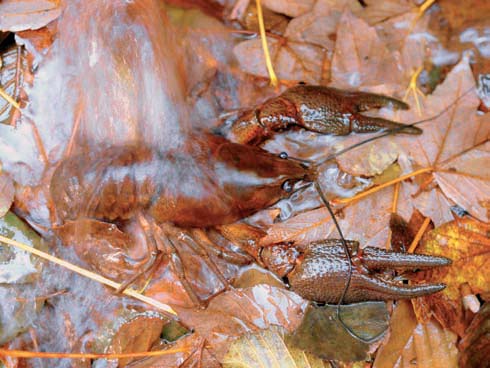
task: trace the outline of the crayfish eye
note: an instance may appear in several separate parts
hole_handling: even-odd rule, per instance
[[[279,154],[279,158],[284,159],[288,159],[288,155],[287,152],[282,152]]]
[[[282,189],[287,193],[291,193],[293,189],[294,184],[293,183],[291,180],[286,180],[282,185]]]

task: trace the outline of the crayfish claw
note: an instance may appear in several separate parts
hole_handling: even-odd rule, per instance
[[[414,135],[419,135],[423,133],[423,130],[417,127],[411,125],[407,125],[399,123],[389,120],[377,117],[365,116],[366,115],[357,114],[352,117],[352,131],[360,133],[367,133],[381,131],[393,131],[397,133],[402,133]]]
[[[409,299],[432,294],[441,291],[447,286],[441,283],[437,284],[408,285],[385,280],[382,279],[374,275],[362,275],[362,277],[356,279],[352,284],[351,288],[347,293],[344,299],[348,303],[358,302],[368,300],[373,300],[384,301],[402,299]]]
[[[386,107],[391,105],[396,109],[407,110],[411,107],[408,104],[402,101],[392,97],[366,92],[359,91],[357,92],[352,92],[348,93],[348,96],[356,107],[358,111],[366,111],[370,109],[377,108]]]
[[[414,269],[448,265],[452,262],[446,258],[392,252],[372,247],[366,247],[356,252],[357,242],[346,240],[351,256],[351,260],[347,257],[341,241],[337,239],[330,239],[308,244],[303,260],[289,273],[288,278],[292,289],[305,299],[328,303],[338,303],[344,291],[345,286],[350,277],[349,287],[342,300],[343,303],[350,303],[374,300],[389,300],[413,298],[430,294],[440,291],[445,288],[445,284],[407,285],[384,279],[374,270],[391,268],[406,269]]]
[[[363,265],[369,269],[394,269],[392,268],[401,269],[424,269],[434,267],[450,265],[452,261],[448,258],[436,256],[432,256],[420,254],[413,254],[388,251],[379,248],[369,247],[363,248],[362,257]]]

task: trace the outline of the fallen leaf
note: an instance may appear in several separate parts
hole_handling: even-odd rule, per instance
[[[296,17],[301,15],[309,11],[313,6],[315,2],[314,0],[262,0],[261,2],[263,6],[277,13],[285,14],[291,17]]]
[[[36,303],[32,296],[39,292],[39,282],[43,264],[38,259],[26,252],[5,244],[0,244],[0,319],[1,323],[0,334],[0,345],[6,343],[32,326],[35,322],[41,303]],[[45,250],[40,237],[12,212],[8,213],[0,219],[0,235],[13,239],[38,249]]]
[[[203,339],[197,334],[190,334],[178,340],[174,344],[169,344],[163,341],[154,345],[153,350],[184,350],[182,351],[156,357],[151,357],[137,360],[132,362],[129,367],[134,368],[170,368],[199,367],[199,363],[202,367],[211,368],[219,368],[220,366],[218,362],[209,353],[206,349],[203,349]]]
[[[271,37],[267,37],[267,41],[273,65],[278,78],[287,81],[304,81],[311,84],[319,84],[325,72],[323,64],[327,60],[326,50],[318,46],[301,42],[296,42],[282,41]],[[268,77],[261,41],[259,38],[240,42],[233,50],[234,54],[240,65],[241,69],[248,73],[259,76]]]
[[[15,32],[30,29],[37,29],[43,27],[60,16],[62,10],[60,4],[59,0],[3,0],[0,4],[0,30]]]
[[[128,316],[122,321],[118,321],[120,326],[112,326],[110,332],[114,334],[110,337],[110,344],[104,351],[108,353],[120,353],[143,352],[149,351],[152,346],[159,338],[164,325],[167,323],[167,319],[155,312],[144,312],[140,313],[133,313]],[[134,359],[129,358],[124,359],[119,359],[119,366],[125,366]]]
[[[322,307],[309,306],[299,327],[292,333],[288,339],[290,345],[315,355],[325,360],[338,360],[347,362],[365,360],[369,351],[383,336],[388,327],[389,315],[384,302],[365,302],[341,306],[340,314],[344,323],[351,329],[353,333],[366,340],[374,340],[368,343],[353,337],[337,319],[337,305],[326,305]]]
[[[251,288],[230,290],[216,296],[211,301],[206,309],[201,311],[179,308],[175,308],[181,320],[188,326],[192,326],[199,335],[206,339],[214,356],[221,361],[227,352],[231,342],[243,334],[266,329],[273,325],[281,326],[290,331],[294,330],[299,324],[308,303],[295,294],[286,290],[264,285],[258,285]]]
[[[435,321],[431,321],[417,324],[411,305],[409,301],[399,301],[392,316],[390,337],[386,343],[381,346],[376,356],[373,368],[386,368],[390,367],[403,368],[407,368],[412,367],[414,362],[421,367],[458,367],[457,361],[458,353],[456,346],[457,335],[448,330],[443,328]]]
[[[240,367],[259,368],[263,367],[280,368],[313,368],[332,367],[329,363],[325,362],[311,354],[305,353],[301,350],[290,346],[284,339],[284,329],[271,327],[272,328],[255,333],[247,333],[233,343],[223,360],[222,363],[225,368],[236,368]]]
[[[384,189],[357,202],[351,203],[337,214],[337,219],[345,238],[359,241],[361,247],[369,246],[378,247],[384,247],[388,238],[389,232],[388,226],[392,205],[393,188],[389,187]],[[266,236],[260,240],[263,246],[283,242],[293,242],[297,245],[303,245],[314,241],[331,238],[340,238],[332,221],[329,212],[324,208],[319,208],[296,216],[286,221],[273,224],[269,229]],[[399,214],[405,217],[409,217],[411,213],[411,208],[406,200],[404,205],[403,195],[400,201]]]
[[[370,27],[366,22],[358,18],[347,10],[342,16],[339,22],[339,27],[337,31],[337,41],[332,61],[332,85],[338,88],[349,89],[355,89],[371,87],[383,84],[386,85],[399,85],[402,80],[402,75],[395,57],[388,49],[384,43],[380,40],[374,27]],[[355,28],[356,32],[352,32]]]
[[[291,40],[299,42],[306,42],[321,46],[326,49],[333,51],[335,44],[337,27],[341,15],[341,11],[337,9],[333,9],[329,6],[325,6],[325,1],[318,1],[315,5],[313,9],[309,12],[291,20],[285,32],[284,36]]]
[[[9,176],[4,173],[0,171],[0,218],[4,216],[10,208],[12,204],[14,198],[15,190],[14,185],[12,180]]]
[[[488,367],[488,359],[490,352],[490,303],[486,302],[475,316],[460,342],[459,347],[461,351],[459,363],[461,367],[473,368],[482,367]]]
[[[446,289],[439,293],[414,301],[421,310],[420,315],[430,316],[426,309],[429,308],[443,327],[453,330],[461,336],[466,328],[461,294],[459,289],[461,284],[467,282],[473,294],[481,294],[482,298],[487,299],[490,295],[490,286],[489,274],[481,271],[487,268],[490,261],[490,239],[488,235],[490,231],[490,225],[466,218],[462,218],[445,224],[426,234],[418,248],[418,252],[434,255],[441,255],[452,259],[452,265],[418,273],[414,278],[418,280],[424,280],[434,282],[442,282],[447,285]]]
[[[24,48],[19,46],[13,46],[1,53],[0,58],[0,88],[18,104],[20,105],[25,99],[23,95],[24,81],[25,72],[28,68],[28,64],[26,60],[26,52]],[[0,123],[14,125],[18,116],[18,110],[5,99],[1,98],[0,101]]]
[[[42,262],[36,257],[27,252],[14,247],[2,244],[0,247],[0,284],[17,284],[30,283],[38,279],[42,268]],[[45,248],[41,239],[30,227],[12,212],[9,212],[0,219],[0,235],[20,242],[34,248],[44,250]]]
[[[477,111],[479,100],[474,90],[475,84],[467,57],[454,67],[442,84],[437,87],[433,94],[427,97],[422,118],[428,118],[448,108],[448,112],[432,120],[420,125],[425,131],[420,137],[398,138],[409,158],[402,161],[405,172],[409,172],[416,168],[433,168],[434,172],[433,176],[434,182],[438,184],[444,194],[452,200],[478,218],[488,221],[486,210],[481,203],[490,197],[487,189],[490,178],[486,169],[481,170],[483,163],[489,160],[488,144],[483,144],[488,137],[488,127],[490,120],[478,118]],[[428,212],[428,207],[423,203],[436,203],[432,197],[439,196],[429,186],[424,195],[430,197],[426,200],[415,197],[414,205],[425,215],[431,218],[437,226],[451,219],[447,217],[449,206],[443,204],[440,213]],[[402,121],[407,122],[416,120],[415,112],[401,112]],[[441,198],[440,203],[448,200]],[[467,188],[479,188],[470,190]]]

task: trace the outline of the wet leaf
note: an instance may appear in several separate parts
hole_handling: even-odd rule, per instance
[[[167,319],[157,313],[151,312],[144,312],[142,313],[131,313],[127,316],[116,321],[119,326],[111,326],[113,334],[110,338],[110,344],[104,352],[113,353],[117,353],[142,352],[149,351],[152,346],[159,338],[164,325],[167,323]],[[119,366],[124,366],[129,363],[132,359],[119,359]]]
[[[317,1],[315,5],[311,11],[291,20],[285,33],[286,38],[299,42],[306,42],[321,46],[328,50],[334,51],[337,27],[341,14],[341,10],[330,7],[325,1]]]
[[[241,337],[233,343],[223,360],[222,363],[225,368],[245,367],[252,368],[264,368],[268,367],[281,368],[315,368],[332,367],[329,363],[324,362],[320,359],[311,354],[305,354],[302,350],[294,348],[288,345],[284,338],[284,330],[279,328],[271,328],[257,333],[248,333]]]
[[[12,204],[14,198],[15,190],[14,185],[12,180],[9,176],[4,173],[0,172],[0,218],[4,216],[10,208]]]
[[[40,305],[32,299],[37,290],[36,283],[41,276],[42,264],[38,259],[23,251],[0,243],[0,301],[0,345],[5,343],[30,327],[34,322]],[[0,235],[16,240],[39,249],[45,250],[38,235],[13,213],[9,212],[0,219]]]
[[[438,321],[446,328],[451,329],[460,335],[464,333],[466,326],[463,309],[462,298],[459,288],[464,283],[468,283],[473,294],[481,294],[484,299],[490,296],[490,286],[489,274],[481,271],[487,268],[490,261],[490,225],[475,221],[467,218],[463,218],[445,224],[426,234],[418,248],[418,252],[444,256],[452,259],[453,265],[419,273],[416,279],[434,282],[443,282],[448,286],[442,292],[429,296],[419,301],[423,314],[429,307]],[[427,311],[424,315],[431,315]]]
[[[384,84],[388,85],[392,84],[396,85],[400,84],[402,76],[398,67],[397,59],[388,49],[384,43],[380,40],[374,27],[370,27],[367,23],[347,11],[342,15],[337,32],[338,39],[332,61],[332,83],[335,87],[347,89],[355,89]],[[354,28],[357,32],[351,32]]]
[[[183,351],[157,357],[152,357],[132,362],[128,367],[135,368],[165,368],[198,367],[201,363],[201,367],[218,368],[220,367],[219,363],[203,348],[203,339],[197,334],[190,334],[178,340],[172,344],[167,344],[164,342],[155,345],[153,350],[182,349]]]
[[[205,338],[211,349],[213,354],[219,361],[223,358],[231,342],[238,337],[249,332],[256,332],[274,325],[281,326],[292,332],[299,324],[308,302],[291,292],[266,285],[258,285],[250,288],[230,290],[216,296],[211,301],[205,310],[199,311],[179,308],[177,311],[182,321],[188,326],[192,326],[199,335]]]
[[[459,344],[461,352],[459,363],[461,367],[471,368],[488,367],[490,350],[490,303],[486,302],[472,321]]]
[[[23,92],[24,72],[27,68],[26,53],[24,48],[20,46],[14,46],[3,52],[0,57],[0,86],[6,94],[12,98],[16,102],[20,105],[21,99],[21,95]],[[0,123],[14,125],[15,121],[18,116],[18,112],[16,108],[10,104],[6,99],[0,98]]]
[[[433,120],[420,125],[424,130],[424,134],[418,137],[405,137],[401,143],[410,159],[411,165],[406,160],[404,169],[408,171],[420,167],[430,167],[434,169],[433,181],[438,184],[445,195],[467,210],[473,215],[483,220],[489,220],[486,210],[482,203],[489,198],[488,189],[490,178],[488,171],[484,167],[483,162],[489,159],[488,144],[484,143],[488,136],[488,126],[490,122],[487,117],[483,119],[477,116],[477,109],[480,101],[473,89],[475,84],[468,60],[464,59],[456,66],[452,70],[442,84],[425,100],[423,118],[428,118],[449,107],[449,112]],[[419,194],[414,200],[414,204],[425,215],[431,217],[435,224],[439,225],[451,219],[445,216],[450,208],[444,203],[444,199],[428,198],[421,198]],[[417,120],[414,112],[402,112],[402,121],[407,122]],[[430,210],[424,203],[434,203],[441,202],[441,207],[439,213]],[[436,189],[426,190],[425,196],[437,197]],[[478,189],[469,191],[469,186]]]
[[[0,30],[15,32],[30,29],[37,29],[42,27],[59,17],[62,11],[59,0],[3,0],[0,4]]]
[[[439,324],[435,321],[431,321],[417,324],[410,302],[406,301],[399,301],[391,318],[391,330],[389,339],[380,348],[377,354],[373,367],[376,368],[395,367],[399,368],[406,367],[412,367],[414,362],[421,367],[458,367],[457,362],[458,351],[455,344],[457,339],[456,335],[446,329],[441,328]]]
[[[289,341],[291,345],[311,353],[325,360],[358,361],[366,359],[371,345],[353,337],[337,319],[337,306],[327,305],[323,307],[310,306],[307,310],[301,324],[290,337]],[[379,341],[388,327],[389,315],[384,302],[365,302],[341,306],[341,317],[345,324],[357,335],[364,339]]]
[[[315,2],[314,0],[262,0],[261,2],[263,6],[278,13],[285,14],[292,17],[296,17],[303,14],[308,11],[312,8]]]
[[[357,202],[351,203],[336,215],[344,236],[348,239],[354,239],[359,241],[362,247],[367,246],[384,247],[388,238],[389,232],[388,226],[392,205],[393,188],[386,188]],[[320,208],[295,216],[288,220],[274,224],[269,228],[268,233],[260,242],[264,246],[276,243],[293,241],[298,245],[328,238],[340,238],[326,208]],[[400,200],[399,214],[405,217],[410,217],[411,208],[403,204],[404,199],[403,194]]]
[[[42,264],[38,258],[33,256],[28,253],[17,248],[2,244],[0,244],[0,283],[5,284],[15,284],[30,283],[37,279],[41,270]],[[4,217],[0,218],[0,235],[23,243],[38,249],[44,249],[41,238],[26,224],[12,212],[8,212]]]
[[[286,81],[290,80],[305,81],[306,83],[317,84],[321,81],[324,73],[323,66],[326,56],[326,51],[317,45],[295,42],[283,42],[274,38],[267,37],[268,45],[275,71],[279,78]],[[268,77],[261,41],[260,39],[252,39],[238,44],[233,51],[241,67],[246,72],[258,76]]]

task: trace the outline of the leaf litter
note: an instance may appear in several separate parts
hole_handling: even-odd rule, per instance
[[[283,37],[268,37],[278,75],[288,81],[300,80],[312,83],[326,83],[396,95],[402,97],[413,67],[419,66],[425,58],[423,37],[410,35],[412,21],[418,16],[416,8],[409,1],[387,1],[368,7],[366,11],[356,2],[335,1],[318,1],[314,6],[302,1],[299,11],[291,1],[280,12],[293,17]],[[338,175],[366,176],[368,181],[397,161],[404,174],[423,168],[432,170],[401,184],[396,211],[407,219],[415,207],[438,225],[453,219],[449,209],[454,202],[481,220],[488,221],[489,209],[487,165],[489,128],[488,115],[477,115],[478,98],[472,93],[463,97],[444,115],[434,121],[423,124],[424,134],[418,138],[388,137],[339,157]],[[181,338],[174,344],[187,346],[188,352],[163,361],[140,362],[141,366],[191,365],[201,359],[211,367],[221,361],[231,341],[246,333],[253,333],[277,324],[292,330],[300,321],[306,302],[289,291],[261,285],[246,289],[229,290],[216,296],[205,311],[198,312],[182,309],[181,314],[186,323],[195,328],[195,333]],[[129,128],[114,135],[121,123],[108,113],[105,127],[95,126],[88,122],[100,106],[79,91],[71,92],[82,98],[77,105],[71,97],[66,100],[71,107],[68,114],[57,117],[54,123],[39,113],[54,97],[31,94],[32,104],[29,108],[50,161],[56,162],[62,154],[78,118],[82,121],[81,130],[76,135],[77,148],[128,139],[137,129],[133,119]],[[21,195],[34,199],[32,204],[19,204],[32,224],[50,224],[49,212],[35,208],[46,208],[47,200],[37,185],[47,185],[39,181],[46,163],[39,160],[40,151],[30,127],[24,122],[16,132],[6,126],[2,131],[4,146],[11,149],[23,141],[24,156],[11,156],[8,149],[1,152],[2,163],[14,180],[24,185]],[[384,247],[390,235],[388,224],[397,190],[391,187],[346,205],[339,214],[341,227],[346,234],[366,245]],[[47,344],[47,350],[83,350],[82,338],[89,328],[99,324],[102,315],[116,309],[117,300],[101,288],[96,288],[97,294],[88,301],[79,297],[71,303],[64,297],[58,312],[75,310],[76,302],[88,311],[79,316],[54,317],[54,327],[64,331],[69,337],[67,344]],[[307,210],[319,205],[311,193],[303,197],[309,205],[299,210],[292,210],[287,221],[274,223],[261,243],[265,245],[282,241],[306,242],[336,235],[324,209]],[[467,58],[463,58],[435,91],[423,101],[423,118],[436,115],[475,84]],[[243,92],[252,84],[242,71],[267,77],[258,40],[250,40],[238,44],[234,51],[243,70],[226,70],[224,86],[228,88],[244,83]],[[182,252],[195,288],[205,296],[221,290],[208,270],[198,255],[187,249]],[[450,344],[450,357],[454,356],[454,337],[431,320],[419,323],[413,335],[425,337],[416,340],[422,349],[431,340],[439,342],[435,346]],[[164,291],[150,287],[148,291],[160,300],[182,302],[186,295],[176,276],[165,263],[159,270],[167,275],[159,285],[172,285]],[[60,73],[64,69],[53,63],[42,67],[35,76],[34,87],[47,83],[56,87],[70,80],[72,85],[83,84],[80,78]],[[367,136],[350,136],[323,140],[323,153],[336,152]],[[200,101],[207,104],[208,120],[221,109],[210,97],[224,87],[218,83],[211,86]],[[383,110],[383,116],[409,123],[422,118],[413,112],[393,114]],[[116,107],[137,116],[130,102],[138,98],[124,94]],[[33,343],[25,334],[10,345],[34,349]],[[118,39],[108,39],[114,43],[113,53],[123,52],[131,61],[131,54]],[[419,362],[424,362],[432,356],[442,362],[442,355],[435,352],[424,357],[415,355]],[[313,134],[295,132],[284,135],[288,137],[316,138]],[[97,299],[108,301],[96,312],[89,302]],[[423,20],[416,25],[418,34],[423,34],[428,26]],[[76,258],[71,249],[65,248],[58,252],[69,258]],[[122,81],[120,90],[138,78],[127,74],[128,79]],[[40,328],[38,340],[49,335],[49,329]],[[83,315],[90,316],[88,325],[79,324]],[[220,51],[215,50],[203,60],[212,60]],[[216,70],[211,67],[206,75],[213,80]],[[66,286],[79,279],[65,276]],[[305,145],[298,145],[289,154],[293,156]],[[221,269],[229,267],[225,262],[216,260]],[[70,51],[69,38],[65,38],[63,46]],[[208,37],[221,40],[220,31]],[[230,269],[227,278],[237,274],[237,269]],[[232,95],[240,97],[247,93],[234,91]],[[55,135],[51,134],[55,126],[62,127]],[[229,61],[228,56],[220,60],[220,66]],[[105,66],[109,69],[115,65],[111,59]],[[68,12],[67,18],[76,19],[75,13]],[[253,104],[255,100],[249,96],[246,105]],[[332,36],[325,38],[319,36],[323,31]],[[404,355],[406,361],[414,359],[413,355]],[[95,82],[87,80],[84,85],[89,87]],[[162,340],[152,348],[163,347]],[[128,72],[142,67],[133,65]],[[80,295],[75,287],[71,295]],[[86,259],[91,264],[97,256]],[[106,99],[114,100],[116,93]],[[452,283],[458,287],[459,280]]]

